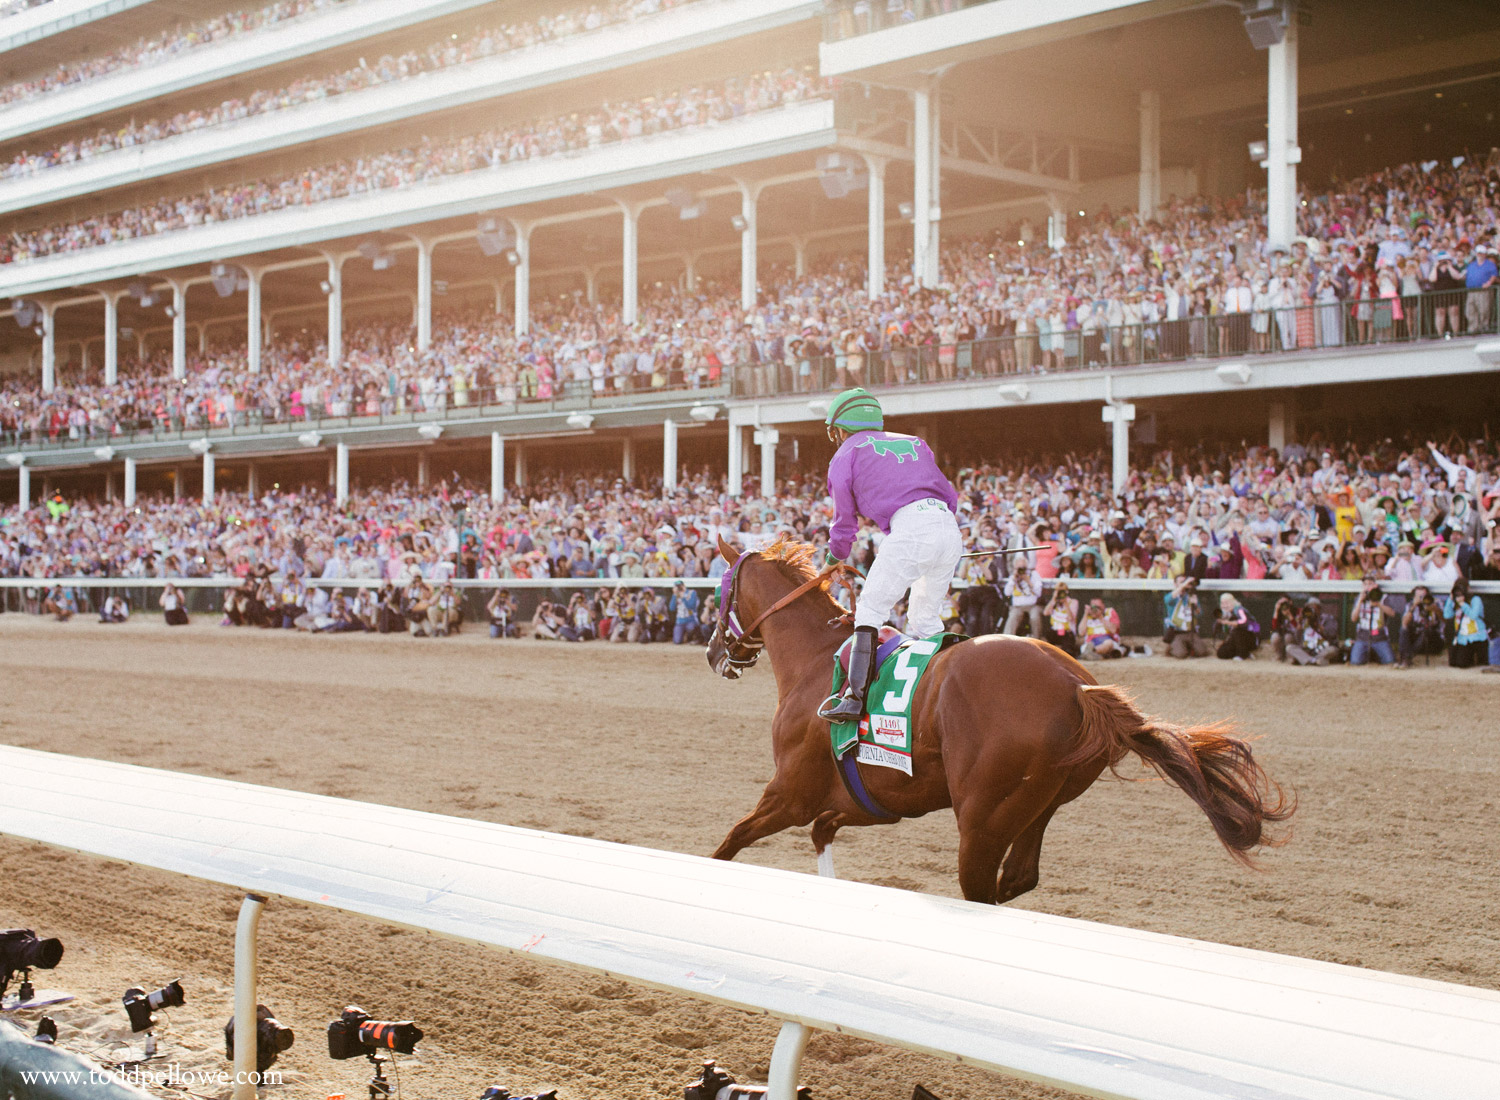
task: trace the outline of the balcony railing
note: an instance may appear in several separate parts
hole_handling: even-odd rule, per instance
[[[909,24],[919,20],[953,12],[993,1],[989,0],[827,0],[824,17],[824,41],[839,41],[882,30]]]
[[[855,385],[878,388],[1029,378],[1045,375],[1252,356],[1270,357],[1357,347],[1390,347],[1443,339],[1496,335],[1500,304],[1494,287],[1378,299],[1336,302],[1091,329],[1066,328],[942,344],[930,342],[819,356],[785,355],[776,361],[746,362],[689,375],[674,370],[607,379],[601,391],[591,381],[558,380],[549,384],[525,374],[514,384],[411,399],[385,395],[304,402],[291,399],[209,415],[196,403],[186,401],[150,414],[122,416],[115,423],[53,431],[10,428],[0,432],[0,443],[29,450],[72,448],[93,444],[171,441],[210,435],[268,435],[302,430],[415,425],[552,412],[597,411],[672,400],[707,402],[833,391]]]

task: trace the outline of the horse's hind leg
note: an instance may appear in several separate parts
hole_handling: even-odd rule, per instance
[[[812,815],[797,813],[780,792],[767,786],[754,810],[735,824],[711,858],[731,860],[743,849],[761,839],[792,827],[806,824]]]
[[[1057,810],[1077,797],[1092,784],[1100,769],[1092,769],[1083,775],[1074,773],[1051,803],[1014,841],[1005,857],[997,892],[997,903],[1005,903],[1035,888],[1039,880],[1039,859],[1045,831]]]
[[[1009,899],[999,897],[998,878],[1002,861],[1013,844],[1018,843],[1039,815],[1050,816],[1060,784],[1041,787],[1023,781],[1022,785],[986,812],[965,805],[957,814],[960,834],[959,859],[959,880],[964,897],[968,900],[989,904]],[[1037,833],[1036,851],[1040,849],[1040,837],[1046,826],[1043,819]]]

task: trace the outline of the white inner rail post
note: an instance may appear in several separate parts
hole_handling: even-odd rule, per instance
[[[233,1066],[235,1077],[232,1089],[232,1100],[255,1100],[258,1041],[257,1026],[257,992],[258,970],[256,939],[261,911],[267,899],[262,895],[247,893],[242,902],[237,925],[235,952],[235,984],[234,1007],[235,1052]]]

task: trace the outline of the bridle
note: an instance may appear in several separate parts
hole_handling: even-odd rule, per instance
[[[757,662],[765,643],[758,633],[759,626],[774,613],[786,607],[833,577],[843,576],[849,583],[851,609],[833,621],[852,621],[854,598],[854,582],[860,576],[856,570],[842,562],[830,565],[789,592],[763,611],[747,626],[742,625],[735,605],[736,601],[740,566],[752,554],[746,553],[739,556],[729,567],[721,579],[720,598],[715,634],[724,644],[724,661],[719,673],[729,679],[736,679]]]

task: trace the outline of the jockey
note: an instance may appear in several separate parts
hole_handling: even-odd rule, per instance
[[[909,587],[908,634],[923,638],[942,631],[940,611],[963,549],[956,518],[957,493],[939,468],[930,447],[918,437],[883,431],[883,413],[876,398],[859,387],[840,393],[831,403],[825,422],[829,440],[840,445],[829,466],[828,483],[835,507],[827,560],[829,565],[849,555],[861,514],[874,522],[886,534],[857,603],[847,682],[843,693],[824,702],[818,716],[835,723],[859,720],[873,670],[877,631],[890,617],[894,605]]]

